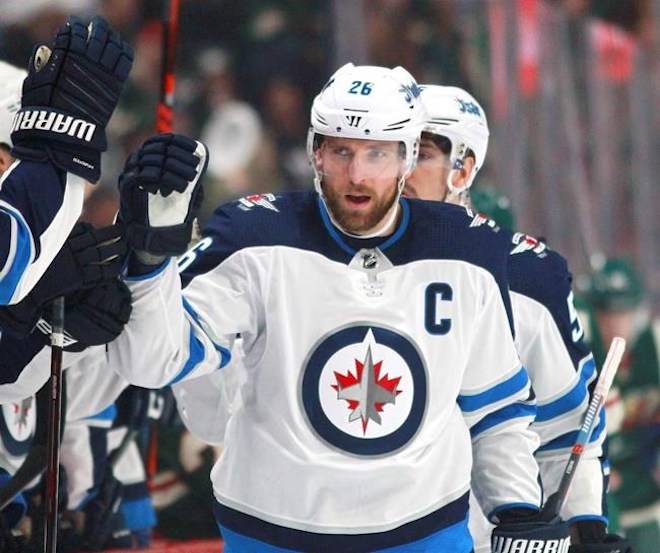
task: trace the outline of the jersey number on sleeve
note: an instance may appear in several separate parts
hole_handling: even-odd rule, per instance
[[[213,240],[211,237],[208,236],[203,238],[196,244],[179,258],[177,262],[178,271],[180,273],[187,269],[195,260],[198,254],[203,251],[207,249],[211,244]]]
[[[425,325],[427,332],[433,335],[445,335],[451,330],[451,319],[447,318],[438,318],[438,301],[452,301],[453,295],[453,290],[449,284],[440,282],[436,282],[428,285],[425,292]]]
[[[574,343],[576,343],[583,337],[584,333],[580,320],[578,313],[574,305],[574,300],[573,291],[571,291],[567,297],[567,301],[571,326],[571,336]]]

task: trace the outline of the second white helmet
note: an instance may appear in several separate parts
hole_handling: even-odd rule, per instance
[[[471,178],[464,189],[469,188],[478,171],[482,168],[487,152],[489,137],[488,123],[484,110],[474,97],[461,88],[450,86],[428,85],[422,85],[421,98],[429,117],[423,131],[434,134],[444,136],[451,141],[450,163],[453,170],[460,169],[469,149],[473,151],[475,158],[475,165]],[[450,189],[454,189],[449,181]]]
[[[13,66],[3,61],[0,61],[0,141],[11,145],[10,138],[10,131],[14,115],[21,106],[21,95],[22,83],[28,73],[24,70]]]

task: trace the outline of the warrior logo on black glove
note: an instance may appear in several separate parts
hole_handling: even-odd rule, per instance
[[[21,110],[16,114],[12,129],[13,153],[17,158],[39,160],[49,159],[59,167],[94,182],[100,177],[100,153],[107,149],[105,128],[115,108],[133,62],[132,48],[99,17],[94,17],[87,26],[79,18],[71,17],[59,30],[51,45],[36,45],[28,67],[28,75],[23,84]]]

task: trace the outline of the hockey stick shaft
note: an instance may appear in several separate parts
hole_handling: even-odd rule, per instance
[[[558,490],[549,500],[554,502],[553,508],[555,516],[559,514],[567,498],[574,475],[584,450],[590,439],[596,424],[601,409],[605,402],[608,393],[621,361],[625,348],[625,339],[616,336],[612,341],[604,364],[595,387],[593,395],[578,434],[562,476]]]
[[[62,387],[62,358],[64,339],[64,298],[60,297],[54,300],[52,310],[51,355],[51,373],[48,385],[50,390],[49,401],[49,421],[47,447],[48,458],[47,462],[45,504],[44,553],[54,553],[57,547],[58,506],[59,490],[59,462],[60,458]]]
[[[157,132],[162,133],[171,132],[173,129],[173,117],[174,97],[176,81],[175,76],[176,54],[176,48],[178,40],[179,18],[180,0],[170,0],[166,8],[165,18],[163,23],[162,46],[162,63],[160,96],[157,108],[157,120],[156,122]]]

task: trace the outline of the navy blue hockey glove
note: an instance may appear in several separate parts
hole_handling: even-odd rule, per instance
[[[606,526],[603,522],[596,520],[581,520],[572,525],[572,531],[576,533],[579,543],[571,545],[569,553],[633,553],[633,549],[628,541],[617,535],[613,534],[607,534],[607,530]]]
[[[208,165],[208,151],[205,145],[182,135],[168,133],[155,136],[147,140],[140,149],[129,157],[119,178],[120,200],[120,220],[126,227],[127,240],[140,259],[147,265],[157,265],[167,257],[179,255],[186,251],[191,239],[194,220],[202,200],[201,179]]]
[[[12,126],[13,155],[18,158],[36,160],[50,159],[57,167],[95,183],[100,178],[100,156],[107,148],[105,128],[116,106],[133,62],[133,49],[100,17],[94,17],[88,25],[76,17],[70,17],[58,31],[52,43],[36,45],[29,62],[28,74],[23,84],[21,106]]]
[[[127,246],[122,236],[121,226],[114,225],[100,229],[94,229],[89,223],[77,223],[60,251],[39,281],[26,297],[18,304],[0,307],[0,328],[19,337],[26,336],[32,331],[43,312],[45,306],[56,297],[63,296],[94,287],[99,284],[117,277],[121,271],[127,251]]]
[[[568,553],[635,553],[629,542],[620,536],[613,534],[608,534],[601,543],[587,544],[579,544],[571,545]]]
[[[127,286],[120,280],[115,278],[100,284],[91,289],[84,290],[65,297],[65,351],[81,351],[90,346],[107,344],[115,340],[121,333],[129,320],[132,309],[131,293]],[[49,339],[51,332],[50,317],[48,313],[38,322],[37,327],[44,335],[45,339]]]
[[[535,512],[528,509],[510,509],[497,514],[500,523],[493,531],[491,537],[491,547],[493,553],[501,553],[513,551],[529,552],[536,551],[554,551],[558,553],[568,553],[570,544],[570,536],[569,525],[556,518],[552,518],[543,512]]]

